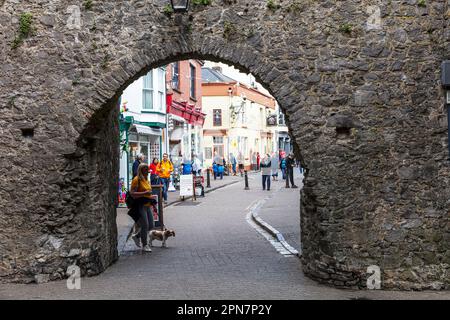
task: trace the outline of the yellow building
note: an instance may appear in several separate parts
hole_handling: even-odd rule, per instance
[[[240,83],[222,74],[220,68],[203,68],[202,69],[202,100],[203,112],[207,114],[203,128],[204,158],[206,166],[211,166],[215,152],[224,157],[229,162],[230,153],[237,157],[240,152],[245,160],[245,166],[248,170],[252,163],[256,162],[256,154],[259,153],[262,159],[266,153],[271,153],[277,151],[272,127],[267,123],[271,115],[276,115],[276,102],[274,98],[256,89]]]

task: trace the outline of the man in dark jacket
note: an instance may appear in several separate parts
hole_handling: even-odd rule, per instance
[[[133,178],[137,176],[137,173],[139,165],[143,162],[144,162],[144,155],[140,153],[136,156],[136,159],[133,164],[132,171],[132,176]]]
[[[296,165],[293,152],[292,154],[291,152],[287,158],[286,163],[287,176],[286,179],[286,188],[290,188],[289,183],[289,179],[293,188],[298,188],[294,183],[294,168]]]

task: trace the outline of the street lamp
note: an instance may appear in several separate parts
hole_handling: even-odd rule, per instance
[[[170,0],[172,8],[175,13],[185,13],[188,11],[189,7],[189,0]]]
[[[450,161],[450,60],[445,60],[447,61],[442,62],[441,69],[441,82],[443,87],[445,91],[446,98],[446,102],[448,122],[448,140],[449,158]]]

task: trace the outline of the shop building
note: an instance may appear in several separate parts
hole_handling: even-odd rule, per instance
[[[121,144],[120,167],[120,179],[127,190],[131,182],[132,174],[132,165],[137,155],[141,153],[145,156],[145,162],[150,163],[153,158],[161,159],[163,153],[168,151],[166,101],[166,68],[157,68],[150,71],[144,76],[135,81],[125,89],[120,99],[120,124]]]
[[[212,165],[215,152],[224,157],[229,162],[230,152],[237,157],[241,152],[245,160],[244,166],[249,170],[253,159],[258,152],[262,158],[264,154],[275,152],[274,132],[267,124],[269,117],[276,112],[276,102],[274,98],[254,87],[239,82],[223,74],[220,67],[209,68],[205,67],[202,70],[203,110],[207,115],[203,129],[203,133],[205,161],[208,166]]]
[[[169,140],[168,152],[175,166],[179,165],[183,161],[191,161],[193,154],[196,154],[203,162],[203,140],[202,129],[206,116],[202,111],[202,92],[201,69],[203,65],[203,61],[193,59],[189,60],[175,62],[167,66],[166,74],[167,82],[167,95],[166,99],[168,119],[168,142]]]

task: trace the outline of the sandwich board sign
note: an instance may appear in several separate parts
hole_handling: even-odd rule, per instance
[[[194,193],[193,186],[193,177],[190,173],[189,175],[181,175],[180,178],[180,196],[193,196],[193,191]]]

